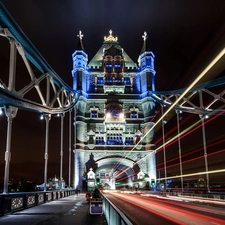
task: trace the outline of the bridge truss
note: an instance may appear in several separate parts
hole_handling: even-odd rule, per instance
[[[48,123],[51,115],[56,114],[63,115],[68,112],[71,112],[79,98],[80,94],[79,90],[74,90],[61,79],[48,64],[19,27],[0,1],[0,36],[7,40],[10,46],[9,51],[9,64],[8,81],[6,82],[0,79],[0,108],[4,110],[8,120],[7,147],[6,145],[5,160],[6,164],[5,168],[4,187],[4,192],[7,193],[8,186],[9,164],[11,156],[10,149],[12,120],[16,115],[18,109],[31,111],[42,114],[46,120],[46,139],[45,162],[46,168],[48,157]],[[202,84],[194,85],[188,89],[188,88],[164,92],[157,92],[149,91],[147,94],[162,106],[172,110],[186,112],[200,115],[203,119],[206,115],[225,114],[225,86],[225,76]],[[16,66],[18,53],[21,58],[27,70],[27,74],[22,78],[25,82],[21,84],[21,79],[16,81]],[[225,48],[222,48],[220,58],[210,68],[211,72],[218,64],[223,64],[223,70],[225,63]],[[45,184],[47,180],[47,170],[45,167]],[[20,84],[20,88],[16,89],[18,81]]]

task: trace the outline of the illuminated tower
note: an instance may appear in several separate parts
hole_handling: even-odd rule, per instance
[[[142,36],[144,41],[142,49],[138,60],[140,72],[141,89],[141,93],[143,93],[149,90],[155,91],[155,85],[154,78],[156,71],[155,73],[154,66],[154,54],[150,51],[148,50],[147,45],[147,34],[145,31],[143,36]]]
[[[156,179],[155,160],[155,155],[154,146],[152,142],[154,131],[150,130],[154,124],[151,120],[153,119],[155,105],[154,100],[148,95],[148,91],[154,90],[154,54],[146,50],[146,45],[147,33],[143,35],[144,41],[143,47],[139,59],[139,66],[131,59],[120,45],[117,38],[112,35],[111,29],[108,36],[104,37],[104,41],[101,47],[90,62],[83,48],[82,39],[83,36],[80,31],[78,46],[73,55],[73,70],[72,70],[74,90],[80,90],[81,95],[75,108],[75,113],[76,141],[74,146],[75,162],[75,186],[83,186],[85,189],[87,174],[90,170],[95,173],[96,185],[100,184],[109,188],[114,188],[119,181],[126,182],[131,187],[137,184],[139,188],[147,186],[151,189],[150,181]]]
[[[87,90],[87,88],[85,80],[86,80],[87,68],[88,57],[84,50],[83,44],[82,41],[83,35],[81,31],[80,31],[78,35],[77,35],[79,38],[76,50],[72,55],[73,65],[72,75],[73,77],[73,89],[76,90],[83,90],[85,93]]]

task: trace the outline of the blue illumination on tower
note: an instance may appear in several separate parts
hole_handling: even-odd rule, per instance
[[[146,32],[145,31],[143,36],[142,36],[144,41],[141,53],[138,60],[140,71],[141,92],[143,93],[149,90],[155,91],[155,84],[154,77],[156,73],[154,69],[154,59],[155,55],[150,51],[148,51],[146,41],[148,37]]]
[[[109,36],[104,38],[103,44],[99,50],[88,63],[88,56],[85,52],[83,47],[82,40],[83,34],[79,33],[79,41],[76,49],[72,56],[73,64],[72,74],[73,76],[73,87],[75,92],[80,93],[80,97],[75,106],[74,125],[75,129],[74,158],[74,187],[81,187],[84,183],[82,179],[91,167],[85,168],[86,154],[92,153],[96,155],[99,164],[96,163],[96,173],[101,174],[100,168],[103,168],[107,163],[107,161],[118,157],[118,151],[123,151],[141,139],[139,151],[152,150],[153,146],[152,142],[154,131],[146,133],[152,127],[154,123],[149,121],[155,114],[155,101],[151,96],[149,91],[154,91],[155,87],[154,80],[155,73],[154,66],[154,54],[146,48],[147,33],[144,34],[144,44],[141,52],[139,56],[139,66],[134,62],[119,44],[118,39],[113,36],[110,29]],[[155,155],[149,159],[141,167],[147,171],[149,182],[153,179],[156,180]],[[105,159],[105,150],[112,152],[112,157]],[[110,183],[111,187],[115,187],[115,180]],[[142,136],[143,133],[145,139],[137,138]],[[98,154],[102,150],[102,155]],[[93,185],[97,183],[93,182]]]
[[[79,39],[76,50],[72,55],[73,65],[72,75],[73,77],[73,89],[76,90],[82,90],[86,92],[87,90],[87,86],[86,77],[88,72],[87,71],[87,67],[88,57],[84,50],[82,41],[83,35],[80,30],[78,35]]]

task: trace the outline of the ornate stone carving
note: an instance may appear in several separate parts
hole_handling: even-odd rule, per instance
[[[106,42],[117,42],[118,40],[118,38],[113,36],[112,34],[112,30],[109,31],[109,35],[107,38],[105,35],[104,40]]]

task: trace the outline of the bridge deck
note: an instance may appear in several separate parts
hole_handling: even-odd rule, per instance
[[[91,215],[89,212],[89,204],[85,200],[85,194],[81,193],[80,195],[76,196],[73,195],[68,197],[63,198],[53,201],[34,207],[30,208],[7,215],[0,217],[0,224],[9,225],[45,225],[49,224],[54,225],[68,225],[72,224],[81,225],[107,225],[104,215]]]

